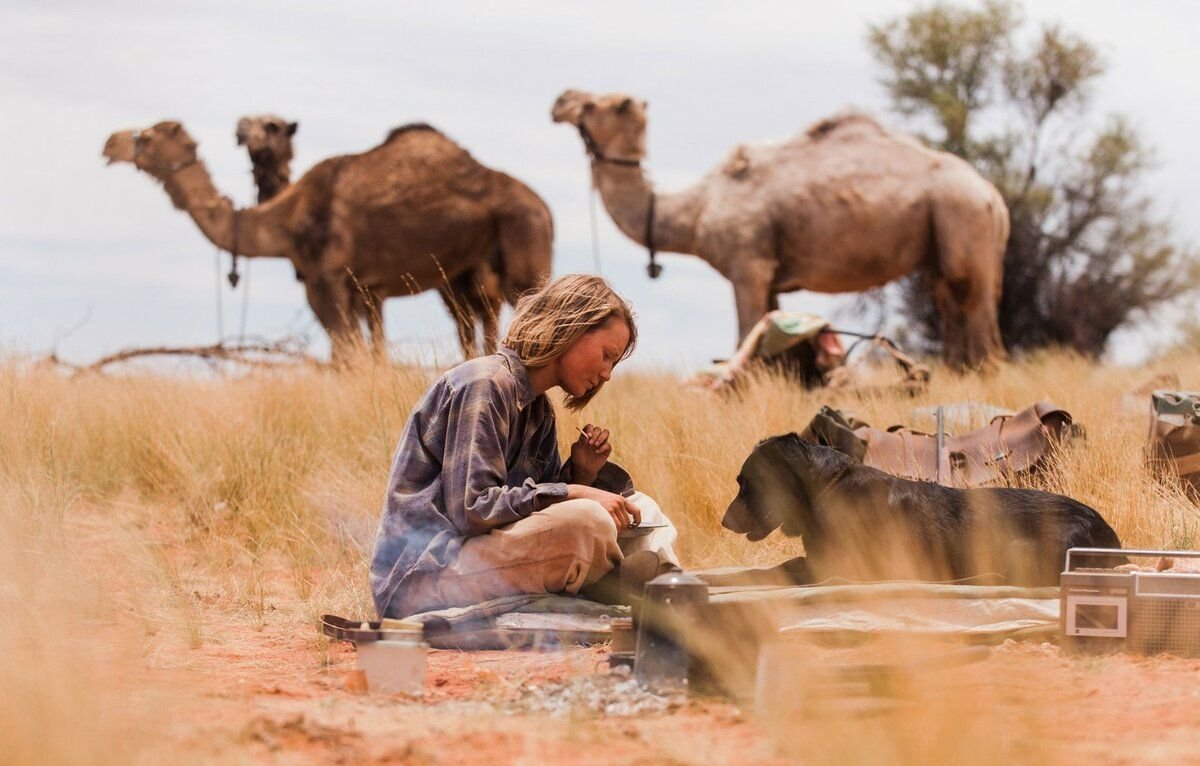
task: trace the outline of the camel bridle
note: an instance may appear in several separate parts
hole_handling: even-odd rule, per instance
[[[131,130],[133,142],[133,164],[138,167],[137,161],[140,156],[145,145],[146,139],[143,131],[139,129]],[[197,164],[198,159],[194,157],[188,160],[181,160],[171,164],[154,168],[157,170],[167,173],[174,173],[192,165]]]
[[[610,157],[605,155],[586,126],[581,116],[577,125],[579,133],[593,166],[600,164],[610,164],[622,167],[641,168],[641,159]],[[654,231],[656,216],[656,194],[652,191],[649,198],[648,205],[647,219],[644,237],[649,256],[647,271],[651,279],[656,279],[662,274],[662,267],[656,260],[657,253],[654,236]]]
[[[587,152],[594,163],[606,163],[624,167],[641,168],[641,159],[608,157],[603,152],[586,126],[581,116],[578,123],[578,130]]]

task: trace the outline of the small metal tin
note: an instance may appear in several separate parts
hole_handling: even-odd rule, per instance
[[[627,653],[632,654],[635,650],[636,644],[632,618],[626,617],[617,617],[610,620],[611,632],[610,654]]]

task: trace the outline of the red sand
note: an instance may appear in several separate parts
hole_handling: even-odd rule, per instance
[[[850,719],[830,711],[767,723],[725,698],[691,698],[665,711],[631,717],[608,717],[578,710],[563,716],[526,712],[518,703],[532,686],[544,687],[606,671],[604,648],[577,648],[558,653],[430,651],[422,699],[363,694],[357,684],[354,648],[319,635],[312,604],[280,595],[293,591],[285,571],[264,575],[266,599],[252,609],[231,573],[221,579],[181,565],[181,592],[191,595],[190,614],[202,640],[192,649],[177,613],[167,609],[152,614],[153,636],[121,577],[129,568],[112,546],[96,546],[90,564],[110,573],[118,622],[95,634],[113,646],[143,648],[130,675],[146,699],[162,700],[159,716],[169,722],[147,746],[210,762],[453,764],[457,763],[670,764],[766,764],[795,762],[782,754],[818,762],[886,762],[1107,763],[1200,762],[1200,660],[1161,656],[1070,656],[1051,644],[1010,644],[994,649],[986,660],[927,679],[891,713]],[[879,660],[888,650],[875,644],[851,649],[812,649],[816,664]],[[93,526],[92,542],[104,536]]]

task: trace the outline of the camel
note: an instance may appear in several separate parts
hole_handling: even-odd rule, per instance
[[[196,143],[178,121],[162,121],[147,129],[119,131],[109,137],[102,153],[110,163],[130,163],[161,182],[176,208],[187,211],[206,238],[218,247],[245,257],[286,257],[303,277],[309,305],[332,340],[335,363],[346,359],[349,349],[363,339],[355,318],[367,315],[372,348],[378,353],[385,352],[381,315],[358,304],[379,305],[389,296],[408,295],[449,283],[482,263],[501,264],[500,288],[510,300],[544,280],[550,272],[553,230],[549,208],[531,189],[512,177],[479,164],[470,154],[428,124],[410,124],[393,130],[379,146],[359,154],[336,156],[322,161],[266,203],[240,210],[217,191],[203,162],[198,159]]]
[[[829,293],[862,291],[924,268],[939,315],[946,359],[954,366],[978,366],[1006,357],[997,322],[1003,255],[1009,231],[1008,211],[998,191],[960,158],[926,148],[910,137],[890,132],[866,115],[852,112],[818,122],[802,134],[777,145],[738,145],[725,162],[688,189],[671,194],[655,191],[644,172],[647,103],[623,94],[596,95],[567,89],[552,106],[551,119],[576,126],[590,156],[593,180],[613,221],[626,236],[651,250],[650,276],[657,276],[656,250],[699,256],[733,284],[740,342],[766,312],[778,308],[777,294],[803,289]]]
[[[298,122],[290,122],[273,114],[241,118],[237,124],[235,135],[239,146],[245,146],[251,159],[253,176],[258,193],[257,199],[259,203],[267,202],[291,183],[290,163],[293,158],[292,138],[298,129]]]
[[[500,269],[489,263],[482,263],[452,280],[450,285],[439,285],[438,292],[455,323],[464,358],[472,358],[480,352],[476,342],[476,323],[482,323],[483,354],[493,354],[498,348],[499,314],[504,298],[498,275]],[[269,200],[291,184],[290,160],[294,157],[293,137],[298,129],[298,122],[286,120],[276,115],[266,114],[242,117],[238,122],[235,133],[238,145],[246,146],[252,165],[252,171],[260,204]],[[374,319],[370,313],[381,311],[382,307],[365,301],[355,300],[356,320],[365,321],[370,328]],[[298,281],[304,282],[304,274],[296,271]]]

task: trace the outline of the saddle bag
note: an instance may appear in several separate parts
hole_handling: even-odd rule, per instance
[[[978,487],[1038,468],[1049,456],[1055,445],[1080,432],[1068,412],[1050,403],[1038,403],[1015,414],[996,416],[987,426],[956,437],[946,435],[939,453],[937,436],[902,426],[894,426],[886,430],[872,427],[835,409],[824,406],[801,436],[807,440],[842,451],[864,464],[903,478],[934,482],[957,488]]]
[[[1161,474],[1177,478],[1194,500],[1200,498],[1200,392],[1157,390],[1151,394],[1151,425],[1147,450],[1147,456],[1153,469]]]

